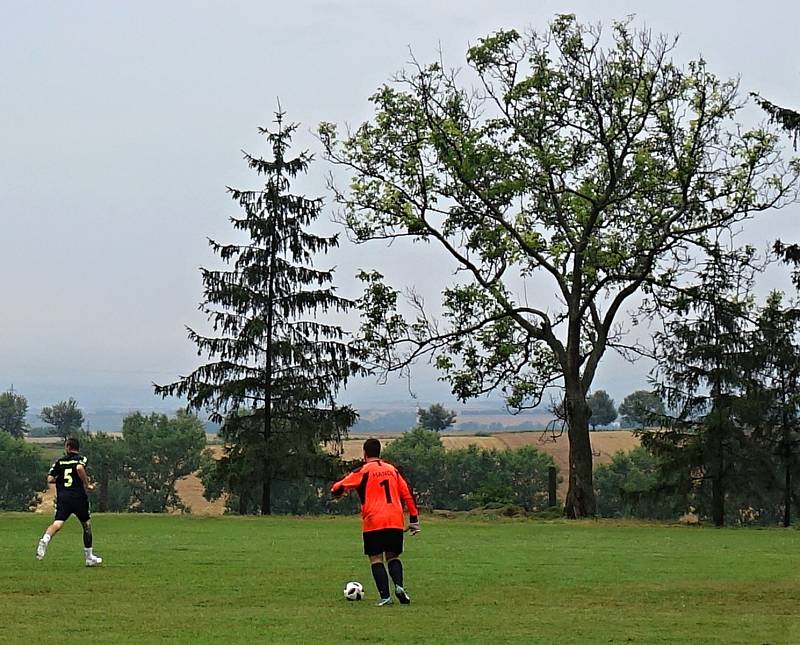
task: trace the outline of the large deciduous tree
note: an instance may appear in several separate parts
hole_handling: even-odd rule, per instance
[[[176,486],[177,481],[197,470],[200,464],[200,455],[207,442],[203,424],[195,415],[180,409],[175,417],[154,413],[146,416],[138,412],[126,416],[123,422],[124,449],[128,450],[125,461],[131,487],[132,502],[131,510],[142,512],[164,512],[168,510],[187,510],[177,493]]]
[[[77,401],[72,397],[65,401],[61,401],[53,405],[42,408],[40,418],[46,423],[53,426],[50,430],[51,434],[58,436],[65,440],[80,431],[84,420],[84,416],[78,405]]]
[[[11,390],[0,394],[0,431],[4,431],[14,437],[19,438],[24,435],[26,428],[25,416],[28,408],[27,398]]]
[[[97,483],[96,490],[89,493],[90,501],[99,512],[118,512],[127,511],[131,504],[132,491],[131,474],[127,469],[129,453],[129,445],[123,438],[102,432],[80,435],[81,453],[87,458],[92,477]],[[136,461],[151,458],[157,449],[157,446],[144,446],[140,441],[136,448],[141,453],[136,456]],[[173,463],[166,466],[172,467]]]
[[[457,416],[455,411],[446,409],[442,404],[437,403],[432,405],[425,409],[421,408],[417,410],[418,423],[421,427],[438,432],[442,432],[455,424]]]
[[[590,410],[590,421],[593,431],[598,425],[604,426],[613,422],[617,418],[618,413],[613,400],[605,390],[597,390],[590,395],[587,400]]]
[[[290,182],[307,171],[312,158],[306,151],[294,157],[288,155],[295,124],[286,125],[278,112],[276,130],[260,129],[272,150],[271,160],[245,154],[248,165],[265,179],[264,187],[256,190],[229,189],[232,197],[244,211],[242,216],[230,218],[234,228],[250,237],[245,244],[209,242],[213,251],[230,267],[224,270],[202,269],[205,300],[201,306],[218,334],[210,337],[189,329],[189,338],[212,360],[173,384],[155,387],[159,394],[186,396],[192,408],[209,410],[211,420],[223,423],[221,434],[226,446],[220,465],[228,490],[244,501],[254,483],[260,487],[260,507],[263,514],[271,513],[271,486],[275,477],[300,476],[299,470],[310,471],[320,458],[319,443],[340,442],[357,417],[352,407],[336,405],[335,395],[349,376],[360,369],[342,329],[325,317],[350,309],[352,302],[337,295],[333,282],[333,269],[315,269],[313,257],[338,245],[338,236],[323,237],[309,230],[321,214],[322,201],[290,193]]]
[[[472,90],[442,64],[416,65],[373,94],[374,117],[342,138],[333,124],[321,124],[319,133],[330,160],[351,172],[349,189],[333,186],[342,206],[341,217],[355,241],[409,238],[437,245],[459,266],[461,279],[443,291],[443,321],[438,322],[420,307],[416,321],[407,321],[397,309],[398,292],[376,272],[364,272],[368,287],[363,304],[365,345],[386,370],[405,370],[418,357],[432,354],[460,400],[501,388],[513,409],[537,406],[546,386],[559,382],[564,388],[570,445],[569,487],[565,507],[568,518],[595,514],[587,396],[603,354],[620,342],[619,313],[637,291],[678,281],[694,247],[706,245],[706,232],[734,225],[753,214],[793,199],[798,169],[781,162],[775,137],[763,129],[745,130],[734,121],[742,104],[736,81],[719,80],[700,59],[680,68],[669,60],[674,42],[617,22],[605,43],[599,27],[586,27],[567,15],[557,17],[544,32],[499,31],[468,50],[467,63],[478,79]]]
[[[622,426],[627,427],[636,427],[643,428],[648,425],[658,424],[665,411],[664,402],[657,392],[646,390],[636,390],[625,397],[619,407],[619,413],[622,418]]]
[[[30,511],[39,503],[42,494],[47,488],[45,476],[48,464],[38,447],[27,443],[22,439],[11,436],[7,433],[0,432],[0,487],[0,511]]]

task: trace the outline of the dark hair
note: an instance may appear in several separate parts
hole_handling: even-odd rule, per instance
[[[66,440],[65,444],[66,450],[78,451],[80,447],[79,442],[77,438],[71,437]]]
[[[375,438],[369,438],[364,442],[363,446],[363,450],[366,456],[372,458],[379,457],[381,449],[381,444],[379,440]]]

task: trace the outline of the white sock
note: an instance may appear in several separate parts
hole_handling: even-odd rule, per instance
[[[41,540],[46,544],[48,544],[49,543],[51,539],[51,535],[50,535],[46,533],[42,536]]]
[[[92,549],[93,551],[92,547],[88,547],[90,548],[84,548],[85,557],[88,559],[89,558],[93,556]]]

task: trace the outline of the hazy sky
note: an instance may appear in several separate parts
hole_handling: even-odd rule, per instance
[[[6,3],[2,10],[3,37],[0,41],[0,277],[0,389],[12,384],[28,396],[33,408],[74,394],[85,406],[155,406],[149,382],[168,382],[199,363],[182,326],[201,325],[199,266],[215,263],[204,238],[231,239],[227,217],[237,212],[225,191],[225,185],[252,186],[255,180],[241,161],[241,149],[262,153],[256,127],[270,122],[278,96],[291,119],[304,124],[296,142],[319,152],[310,130],[321,121],[358,123],[370,115],[368,96],[409,60],[409,46],[421,61],[431,60],[440,45],[449,64],[462,66],[467,45],[500,27],[543,27],[556,13],[575,12],[581,20],[609,22],[633,13],[655,31],[682,34],[675,60],[682,63],[702,53],[712,70],[723,77],[741,75],[743,91],[756,90],[782,104],[800,106],[800,59],[797,41],[800,7],[797,2],[662,2],[398,1],[394,2],[327,0],[285,2],[217,1],[62,2]],[[346,247],[334,257],[344,295],[356,295],[351,277],[357,267],[383,269],[388,275],[414,282],[439,273],[445,283],[449,275],[434,254],[400,249]],[[596,381],[618,399],[644,382],[644,368],[629,369],[612,357]],[[754,241],[800,236],[796,209],[758,225],[749,234]],[[370,381],[351,390],[356,402],[404,397],[402,386],[380,390]],[[303,188],[322,196],[328,167],[319,159]],[[432,399],[444,396],[422,376],[418,388]]]

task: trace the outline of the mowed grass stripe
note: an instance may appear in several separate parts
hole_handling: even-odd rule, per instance
[[[48,522],[46,517],[27,514],[4,514],[0,516],[0,642],[36,642],[323,643],[368,642],[451,643],[800,643],[800,531],[691,528],[620,522],[463,521],[423,518],[423,533],[406,541],[405,569],[412,605],[376,608],[374,587],[365,558],[361,555],[360,528],[357,518],[212,518],[135,515],[95,515],[96,551],[106,559],[101,569],[84,568],[79,524],[73,519],[55,539],[42,563],[32,557],[36,541]],[[340,593],[347,580],[361,580],[368,592],[364,602],[348,603]]]

